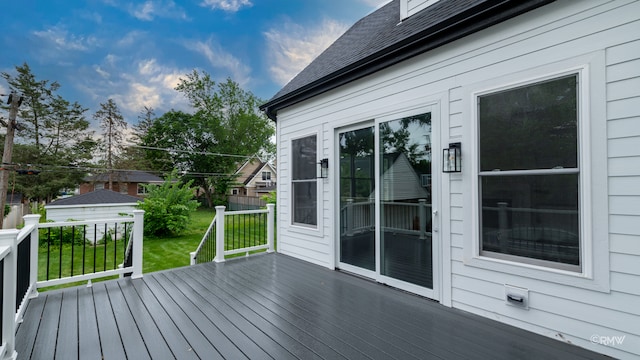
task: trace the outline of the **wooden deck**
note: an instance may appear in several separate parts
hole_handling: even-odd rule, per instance
[[[460,311],[447,308],[435,302],[343,273],[326,269],[279,254],[271,254],[230,261],[223,264],[212,263],[149,274],[138,280],[125,279],[96,283],[91,287],[81,287],[42,293],[30,303],[16,336],[18,359],[217,359],[341,359],[600,359],[605,357],[580,348]]]

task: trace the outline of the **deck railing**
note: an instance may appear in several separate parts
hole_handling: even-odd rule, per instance
[[[216,206],[216,215],[195,252],[190,252],[191,265],[210,261],[224,262],[226,256],[245,253],[262,250],[269,252],[274,252],[275,228],[275,204],[267,204],[267,209],[240,211],[226,211],[224,206]]]
[[[0,291],[1,299],[0,324],[0,359],[15,359],[15,334],[16,326],[20,321],[30,299],[37,296],[39,288],[129,273],[134,277],[142,277],[143,220],[144,210],[135,210],[132,218],[124,218],[52,223],[39,223],[40,215],[28,215],[24,217],[25,225],[22,230],[0,230]],[[130,249],[131,259],[130,265],[118,266],[118,261],[125,258],[125,252],[128,247],[124,243],[127,238],[132,245]],[[39,281],[39,262],[40,252],[47,258],[41,260],[47,267]],[[93,233],[92,237],[86,238],[87,233]],[[110,245],[114,250],[109,250]]]
[[[421,199],[416,202],[398,202],[386,201],[381,203],[381,211],[383,231],[410,234],[418,234],[422,238],[427,237],[431,231],[431,210],[432,206],[426,202],[426,199]],[[371,201],[356,202],[352,199],[347,199],[345,206],[342,207],[340,212],[342,228],[341,229],[341,235],[351,236],[364,231],[372,231],[375,227],[375,202]]]

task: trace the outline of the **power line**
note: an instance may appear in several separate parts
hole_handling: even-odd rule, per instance
[[[220,156],[227,157],[233,157],[247,159],[257,155],[244,155],[232,154],[216,153],[200,151],[185,150],[181,150],[169,148],[164,148],[147,146],[139,145],[131,145],[131,147],[146,149],[151,150],[155,150],[171,152],[175,152],[191,154],[204,155]]]

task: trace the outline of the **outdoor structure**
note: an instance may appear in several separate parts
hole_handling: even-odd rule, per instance
[[[631,0],[594,1],[550,0],[486,1],[439,0],[394,0],[359,21],[261,108],[277,123],[278,202],[277,215],[278,252],[330,268],[347,271],[436,300],[444,306],[460,309],[617,358],[640,358],[640,164],[640,1]]]
[[[245,196],[250,197],[257,197],[275,190],[277,172],[274,165],[264,161],[257,157],[253,157],[244,162],[236,172],[236,183],[230,189],[229,195]]]
[[[143,185],[154,184],[159,184],[163,183],[163,179],[153,174],[142,171],[119,171],[111,173],[111,177],[113,185],[113,191],[141,198],[147,193]],[[100,173],[102,174],[93,175],[86,178],[84,183],[80,185],[80,194],[85,194],[96,190],[109,189],[109,173]]]
[[[84,220],[91,220],[117,218],[125,214],[132,214],[137,207],[139,198],[132,196],[118,193],[113,191],[102,189],[79,195],[57,200],[45,206],[47,221],[62,222]],[[102,229],[97,229],[87,228],[86,233],[86,239],[95,239],[94,234],[98,234],[97,238],[100,239],[104,232]]]

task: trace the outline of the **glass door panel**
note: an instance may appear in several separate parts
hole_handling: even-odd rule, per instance
[[[340,262],[361,268],[376,271],[375,234],[375,174],[374,127],[368,127],[339,133],[339,153],[340,235]]]
[[[419,115],[381,123],[379,128],[380,144],[379,160],[380,164],[380,262],[382,275],[430,289],[433,287],[432,226],[432,197],[431,112]]]

